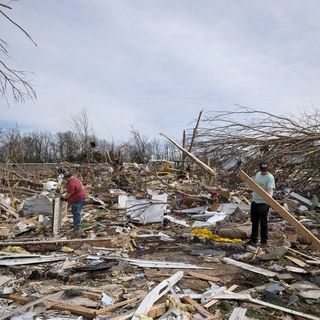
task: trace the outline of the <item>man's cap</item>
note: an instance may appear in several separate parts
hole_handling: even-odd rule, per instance
[[[67,170],[63,173],[63,177],[66,178],[68,178],[72,176],[72,174],[68,171]]]
[[[64,177],[62,178],[67,178],[71,176],[72,174],[67,169],[63,168],[60,168],[56,171]]]
[[[259,166],[260,166],[260,170],[267,170],[268,168],[268,164],[264,162],[261,162]]]

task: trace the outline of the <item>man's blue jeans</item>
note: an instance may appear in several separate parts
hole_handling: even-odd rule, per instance
[[[74,229],[75,231],[79,231],[80,230],[81,216],[81,211],[84,205],[86,205],[86,201],[83,199],[81,199],[81,200],[75,203],[73,203],[71,208],[72,210],[73,219]]]

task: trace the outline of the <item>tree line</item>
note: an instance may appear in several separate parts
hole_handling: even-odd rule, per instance
[[[71,130],[55,133],[45,131],[35,130],[23,134],[19,128],[0,129],[0,161],[4,163],[27,163],[70,162],[86,163],[97,162],[107,162],[116,163],[127,162],[146,163],[152,159],[179,160],[179,153],[175,147],[169,142],[149,137],[140,133],[139,131],[132,127],[129,139],[123,142],[110,141],[97,137],[90,125],[86,110],[82,110],[81,114],[72,119]]]

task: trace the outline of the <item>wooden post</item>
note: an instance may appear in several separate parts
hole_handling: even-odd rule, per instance
[[[193,145],[196,135],[197,135],[197,131],[200,121],[203,111],[204,110],[201,110],[198,116],[196,124],[193,130],[193,134],[191,140],[188,150],[190,153],[192,150]]]
[[[184,129],[183,131],[183,136],[182,143],[182,147],[185,148],[186,140],[186,133]],[[182,151],[182,156],[181,161],[182,159],[181,169],[184,170],[185,164],[185,155]]]
[[[61,202],[60,197],[55,197],[57,198],[53,199],[53,216],[52,223],[53,235],[56,236],[58,235],[61,227],[64,221],[66,220],[67,216],[67,209],[68,207],[67,202],[62,201]]]
[[[253,189],[258,195],[264,199],[266,203],[272,207],[276,212],[292,226],[296,229],[298,233],[305,237],[305,239],[319,251],[320,251],[320,240],[316,237],[307,229],[292,215],[265,191],[250,178],[244,171],[240,170],[240,174],[239,175],[242,180],[247,183],[247,185]]]

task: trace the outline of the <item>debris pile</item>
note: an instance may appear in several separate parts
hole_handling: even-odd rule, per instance
[[[150,319],[298,319],[320,319],[320,272],[319,209],[317,199],[302,195],[292,186],[278,190],[269,217],[270,241],[267,247],[246,245],[251,232],[250,211],[250,193],[255,187],[242,170],[239,175],[246,184],[240,183],[231,188],[208,184],[206,173],[190,164],[188,171],[169,165],[154,165],[126,164],[112,166],[105,164],[76,165],[63,164],[72,169],[81,180],[90,196],[83,212],[81,227],[84,234],[78,238],[73,237],[72,215],[65,202],[60,199],[64,186],[56,172],[61,164],[45,167],[41,164],[37,167],[1,166],[0,229],[0,319]],[[224,173],[216,170],[215,174],[219,181]]]

